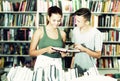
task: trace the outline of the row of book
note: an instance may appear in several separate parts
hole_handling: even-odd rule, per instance
[[[14,43],[7,43],[3,44],[0,44],[0,53],[3,54],[8,54],[17,55],[15,54],[20,55],[28,55],[29,53],[29,43],[16,43],[18,44]],[[102,55],[105,56],[120,56],[120,44],[103,44]]]
[[[39,12],[47,12],[48,7],[53,6],[55,5],[60,7],[61,8],[63,12],[71,12],[75,11],[80,8],[83,7],[87,7],[87,1],[85,0],[79,1],[81,0],[37,0],[39,1],[35,0],[30,0],[16,1],[18,2],[13,1],[1,0],[0,3],[0,11],[36,11],[38,9]],[[42,6],[39,6],[40,5]]]
[[[116,30],[111,29],[109,30],[99,30],[103,32],[102,33],[103,41],[118,41],[119,43],[120,39],[120,32]]]
[[[60,26],[68,26],[66,27],[73,26],[71,27],[75,26],[75,17],[70,14],[63,14],[63,18],[62,18]],[[42,24],[46,25],[48,21],[47,20],[47,15],[41,14],[39,14],[39,24],[41,25]]]
[[[21,28],[13,29],[14,28],[10,29],[6,29],[2,28],[0,30],[0,41],[30,41],[33,35],[34,31],[34,29],[25,28]],[[72,29],[74,28],[64,28],[60,27],[59,26],[60,30],[64,30],[67,34],[66,37],[67,39],[65,40],[70,41],[71,40],[72,34]]]
[[[96,0],[93,0],[89,2],[89,7],[92,12],[120,12],[120,1],[118,0],[101,0],[103,1],[99,0],[95,1]]]
[[[36,0],[28,0],[16,1],[18,2],[15,1],[11,2],[13,1],[5,0],[0,0],[0,11],[36,11],[37,6],[36,5]]]
[[[119,15],[111,14],[103,14],[101,15],[92,15],[92,17],[91,22],[94,27],[112,27],[119,28],[120,26],[120,16]]]
[[[100,68],[104,68],[102,69],[106,68],[110,68],[113,69],[111,68],[118,69],[120,66],[120,59],[116,58],[112,58],[108,57],[110,58],[102,58],[98,60],[97,61],[97,67]]]
[[[0,44],[0,54],[4,54],[7,55],[5,54],[12,55],[28,55],[29,53],[29,45],[30,47],[29,43],[3,43],[5,44]]]
[[[7,13],[5,14],[0,14],[0,26],[35,26],[35,17],[36,15],[34,14],[30,14],[32,13],[28,14],[21,14],[9,13],[9,14]],[[94,27],[116,27],[116,28],[120,27],[120,17],[118,15],[110,14],[103,14],[101,15],[92,15],[92,17],[91,22]],[[75,24],[75,18],[69,14],[65,14],[63,15],[63,19],[61,25],[62,26],[74,26]],[[39,24],[45,24],[46,26],[47,22],[47,18],[46,15],[41,15],[40,13],[39,18]]]
[[[34,66],[34,63],[35,59],[30,57],[0,57],[0,63],[1,61],[0,66],[0,68],[5,68],[3,67],[10,68],[16,66],[25,66],[31,68],[35,67]]]
[[[93,27],[112,27],[119,28],[120,26],[120,16],[118,15],[113,14],[109,14],[95,15],[93,14],[91,18],[91,23]],[[69,14],[64,14],[63,17],[61,24],[61,26],[75,26],[75,17]],[[39,23],[41,24],[45,24],[46,26],[47,22],[47,16],[45,15],[40,14],[39,19],[40,20]]]
[[[27,28],[23,28],[19,29],[20,28],[16,29],[0,29],[0,39],[1,41],[6,40],[6,41],[9,40],[13,40],[11,41],[18,40],[22,41],[25,40],[23,41],[27,40],[25,41],[30,40],[31,40],[33,32],[35,32],[31,29]]]
[[[38,11],[41,12],[47,12],[48,7],[52,6],[56,6],[55,5],[61,8],[64,13],[68,12],[72,12],[77,10],[78,9],[82,7],[86,7],[87,5],[87,1],[85,0],[38,0],[38,5],[42,5],[40,6],[38,6]],[[67,3],[67,4],[66,5],[66,3]]]
[[[21,13],[23,14],[13,13],[7,13],[3,14],[0,14],[0,23],[1,21],[0,26],[35,26],[35,19],[36,15],[34,14],[30,14],[32,13],[27,14],[23,13],[25,14]],[[74,22],[75,18],[69,14],[64,14],[62,19],[61,22],[60,26],[73,26],[75,23],[74,24],[75,20]],[[39,14],[39,24],[45,24],[46,26],[47,22],[47,16],[43,14]]]
[[[102,55],[107,56],[120,56],[120,44],[103,44],[102,53]]]
[[[35,14],[24,14],[10,13],[6,13],[2,14],[1,12],[0,17],[0,22],[1,20],[0,26],[35,26]]]

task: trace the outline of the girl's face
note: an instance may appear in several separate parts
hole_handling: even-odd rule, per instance
[[[86,19],[82,16],[77,16],[76,14],[75,18],[76,22],[75,20],[77,27],[83,28],[81,27],[84,27],[86,24]]]
[[[61,22],[62,18],[63,17],[59,14],[53,14],[49,17],[48,18],[49,24],[53,27],[55,28],[59,26]]]

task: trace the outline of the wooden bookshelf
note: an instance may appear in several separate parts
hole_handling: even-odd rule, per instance
[[[18,45],[23,44],[30,44],[31,38],[34,31],[36,29],[40,27],[46,26],[47,19],[46,21],[47,13],[47,8],[53,5],[59,6],[63,11],[63,19],[61,24],[59,28],[67,33],[67,38],[66,45],[67,45],[71,44],[70,31],[75,27],[74,18],[69,15],[81,7],[85,7],[90,8],[90,9],[92,13],[92,18],[91,22],[93,27],[97,27],[103,34],[104,40],[103,45],[104,45],[106,49],[112,47],[110,48],[114,48],[111,53],[111,55],[107,55],[104,53],[107,53],[111,51],[111,50],[107,50],[107,52],[104,48],[102,52],[102,57],[99,59],[98,60],[99,64],[97,64],[100,72],[100,74],[113,73],[119,73],[120,71],[120,65],[118,64],[116,64],[118,66],[114,67],[110,67],[113,65],[114,65],[114,61],[113,60],[118,63],[118,62],[120,58],[120,6],[115,6],[115,2],[120,5],[120,1],[118,0],[66,0],[68,1],[64,0],[1,0],[0,3],[0,60],[2,60],[4,62],[9,62],[11,67],[13,65],[13,61],[16,61],[15,64],[17,61],[18,57],[23,58],[29,58],[29,54],[27,53],[23,54],[20,49],[19,51],[22,53],[19,54],[15,53],[11,53],[10,55],[10,49],[9,45],[14,44]],[[25,36],[28,36],[27,39],[15,39],[16,34],[20,29],[24,29],[29,30],[29,33]],[[104,59],[106,63],[110,61],[106,59],[112,59],[111,62],[110,60],[111,64],[109,68],[107,64],[104,65],[107,65],[106,67],[103,67],[102,64]],[[68,59],[71,61],[71,58],[72,54],[65,59]],[[4,32],[2,31],[6,30],[6,35],[7,36],[3,36]],[[3,53],[4,49],[7,50],[8,48],[8,52]],[[21,33],[20,37],[26,34]],[[5,44],[8,44],[5,49],[4,47]],[[23,46],[22,45],[18,47],[20,48]],[[12,3],[12,6],[10,6],[10,3]],[[20,60],[18,60],[19,64],[20,64]],[[64,4],[67,3],[68,3],[68,5]],[[5,68],[3,64],[2,67],[4,67]],[[67,9],[64,8],[68,7],[67,8]],[[117,51],[115,50],[116,48],[117,50]],[[9,3],[4,3],[7,2]],[[12,38],[10,37],[13,36]],[[66,61],[69,62],[68,60]],[[114,32],[114,36],[113,34]]]
[[[119,73],[120,66],[119,63],[120,55],[119,57],[120,53],[120,23],[119,25],[120,21],[120,17],[119,19],[120,13],[120,6],[118,6],[120,2],[119,0],[101,0],[103,1],[96,0],[92,0],[90,1],[89,2],[89,7],[93,15],[92,14],[92,19],[91,21],[93,22],[91,22],[94,27],[96,27],[102,32],[103,36],[103,42],[104,40],[103,45],[102,56],[99,60],[98,58],[98,65],[97,63],[100,73],[102,74],[115,73]]]
[[[29,53],[29,47],[30,43],[33,33],[36,28],[36,24],[37,8],[37,0],[1,0],[0,3],[0,61],[1,59],[3,63],[1,67],[0,65],[1,68],[7,68],[11,66],[12,68],[12,66],[21,64],[21,61],[24,64],[22,60],[23,59],[29,58],[30,58]],[[23,58],[21,59],[19,58]]]

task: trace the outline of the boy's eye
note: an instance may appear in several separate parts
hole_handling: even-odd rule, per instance
[[[78,19],[77,22],[80,22]]]

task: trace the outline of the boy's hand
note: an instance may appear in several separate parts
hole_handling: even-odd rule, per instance
[[[85,51],[85,46],[84,46],[80,44],[76,44],[74,45],[75,49],[81,50],[79,51],[83,52]]]

